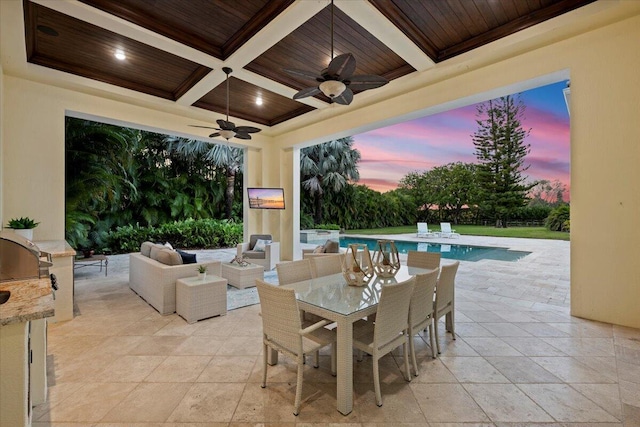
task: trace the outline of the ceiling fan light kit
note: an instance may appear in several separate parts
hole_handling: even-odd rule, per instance
[[[229,76],[233,70],[228,67],[221,68],[226,75],[226,120],[218,119],[216,121],[220,127],[218,128],[206,126],[192,125],[191,126],[200,128],[213,129],[218,131],[209,135],[209,137],[214,138],[220,136],[227,140],[234,138],[246,140],[250,140],[251,138],[250,133],[255,133],[260,132],[260,129],[252,126],[238,126],[236,127],[234,123],[229,121]]]
[[[296,93],[292,99],[299,99],[324,93],[332,102],[344,105],[349,105],[353,99],[353,89],[360,91],[380,87],[388,83],[387,79],[383,77],[375,75],[353,75],[356,69],[356,61],[354,57],[351,53],[346,53],[334,57],[334,7],[333,0],[331,0],[331,22],[330,26],[331,42],[331,60],[327,68],[322,70],[320,75],[305,70],[293,69],[285,69],[284,71],[293,76],[306,78],[320,82],[318,86],[305,88]]]

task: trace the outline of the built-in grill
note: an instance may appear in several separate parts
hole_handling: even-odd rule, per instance
[[[57,291],[57,287],[55,275],[49,273],[49,269],[52,265],[51,254],[40,250],[36,244],[29,240],[11,231],[3,230],[0,234],[0,283],[3,282],[43,278],[50,278],[53,289]]]

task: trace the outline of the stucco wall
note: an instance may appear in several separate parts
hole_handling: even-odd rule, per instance
[[[635,188],[639,182],[640,130],[637,124],[640,107],[640,48],[640,17],[636,16],[618,23],[500,61],[472,68],[457,67],[448,78],[431,81],[394,99],[385,100],[355,112],[347,112],[324,122],[279,135],[272,141],[266,136],[260,140],[259,151],[249,153],[248,182],[258,185],[285,187],[288,208],[284,211],[252,211],[247,216],[250,230],[269,232],[277,236],[283,247],[283,258],[292,259],[295,246],[294,239],[293,191],[296,170],[292,164],[296,156],[289,148],[308,141],[326,139],[332,135],[357,131],[380,121],[421,111],[456,100],[494,91],[519,82],[569,70],[572,87],[571,137],[572,151],[572,238],[571,247],[572,313],[578,316],[631,326],[640,327],[640,310],[636,307],[640,297],[640,264],[635,260],[640,236],[640,192]],[[3,97],[2,217],[28,215],[44,221],[36,230],[36,239],[58,239],[64,237],[64,110],[78,111],[142,124],[160,129],[183,129],[192,121],[179,116],[44,85],[5,75]],[[252,159],[262,166],[251,168]],[[423,76],[418,76],[409,83],[419,81]]]

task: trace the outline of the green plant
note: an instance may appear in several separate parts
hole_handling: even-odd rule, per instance
[[[564,231],[563,226],[566,221],[570,220],[570,205],[562,205],[553,209],[547,218],[545,224],[546,228],[552,231]]]
[[[7,227],[13,229],[33,229],[40,223],[35,221],[28,217],[22,217],[20,218],[14,218],[8,221]]]
[[[207,267],[204,265],[199,265],[197,269],[198,273],[200,273],[202,274],[207,272]]]

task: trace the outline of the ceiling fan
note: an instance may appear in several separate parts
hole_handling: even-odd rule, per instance
[[[351,53],[347,53],[334,57],[334,7],[333,0],[331,0],[331,61],[328,67],[322,70],[319,76],[315,73],[303,70],[295,69],[285,69],[284,71],[291,75],[316,80],[319,85],[302,89],[293,96],[293,99],[300,99],[310,96],[314,96],[322,92],[333,102],[344,105],[349,105],[353,99],[353,89],[361,91],[380,87],[388,83],[387,79],[381,76],[373,75],[352,75],[356,68],[356,61],[354,57]]]
[[[219,119],[215,121],[219,124],[219,128],[206,126],[192,125],[191,126],[200,128],[213,129],[218,131],[209,135],[209,137],[213,138],[221,136],[227,140],[234,137],[240,139],[247,140],[251,139],[250,133],[256,133],[262,130],[258,128],[249,126],[238,126],[236,127],[234,123],[229,121],[229,75],[233,70],[227,66],[222,68],[226,75],[226,120]]]

